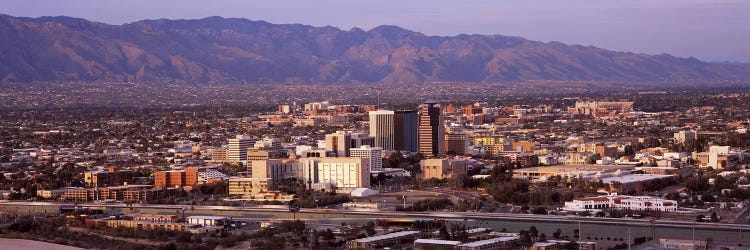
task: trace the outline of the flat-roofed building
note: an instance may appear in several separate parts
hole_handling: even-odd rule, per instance
[[[129,183],[133,183],[134,179],[134,175],[133,171],[127,170],[119,170],[115,167],[110,167],[103,171],[90,171],[84,172],[84,180],[87,187],[100,187],[117,186],[124,185]]]
[[[441,159],[426,159],[421,161],[420,165],[422,172],[422,177],[425,179],[429,179],[433,178],[440,179],[462,179],[467,173],[467,166],[468,162],[466,160],[458,159],[446,158]]]
[[[333,157],[329,158],[302,158],[293,163],[293,176],[302,180],[309,188],[330,190],[334,188],[337,192],[344,193],[349,193],[357,188],[364,187],[370,187],[370,173],[369,160],[361,158],[350,158]]]
[[[457,250],[497,250],[514,249],[519,245],[520,238],[516,236],[508,236],[504,237],[499,237],[483,240],[465,243],[461,244],[456,247]]]
[[[467,135],[462,132],[455,132],[451,133],[445,133],[445,146],[446,154],[453,155],[462,155],[466,154],[466,149],[468,145]]]
[[[707,241],[701,240],[695,240],[673,239],[659,239],[659,249],[672,250],[701,250],[706,249]]]
[[[611,176],[627,174],[635,170],[636,166],[610,165],[566,165],[562,166],[556,166],[534,167],[517,169],[513,170],[514,174],[514,177],[535,179],[544,177],[557,176],[555,175],[564,176],[577,177],[585,179],[594,179]]]
[[[572,200],[574,201],[565,202],[564,210],[569,211],[587,211],[592,212],[601,211],[605,209],[616,209],[638,211],[649,211],[672,212],[677,212],[677,201],[664,199],[656,197],[644,196],[634,196],[612,195],[610,196],[606,196],[579,198]]]
[[[372,136],[375,138],[375,146],[380,147],[384,150],[394,150],[395,141],[394,140],[394,111],[388,110],[378,110],[369,112],[370,134]]]
[[[154,181],[154,186],[159,188],[176,187],[193,186],[198,183],[198,172],[202,170],[198,168],[186,168],[181,170],[158,171],[153,173]]]
[[[418,141],[417,137],[418,129],[418,112],[415,110],[396,110],[394,116],[394,140],[395,138],[394,150],[402,150],[412,152],[417,152],[418,146]]]
[[[213,148],[215,149],[210,149],[206,150],[206,154],[210,157],[210,161],[209,159],[208,162],[212,162],[221,163],[228,162],[228,150],[225,148]]]
[[[350,156],[355,158],[359,158],[368,159],[370,167],[370,172],[382,170],[382,162],[383,164],[382,155],[382,148],[378,147],[371,147],[366,145],[358,148],[350,148]]]
[[[292,176],[292,165],[286,163],[282,160],[278,159],[273,159],[271,160],[258,160],[252,162],[252,172],[251,176],[254,178],[269,178],[268,186],[274,186],[275,183],[279,182],[284,178]]]
[[[418,121],[418,152],[427,158],[440,157],[445,155],[445,129],[443,123],[442,107],[435,100],[429,100],[419,106]]]
[[[247,149],[253,146],[256,140],[254,137],[241,135],[237,135],[236,137],[228,140],[228,145],[227,150],[228,148],[227,158],[229,162],[234,162],[238,163],[241,162],[246,161],[247,155]]]
[[[336,152],[337,157],[345,157],[349,156],[349,152],[351,145],[351,134],[344,131],[337,131],[334,133],[325,135],[325,139],[326,145],[325,149],[331,151]]]
[[[462,242],[458,241],[444,240],[434,239],[417,239],[414,243],[414,249],[417,250],[453,250]]]
[[[399,245],[403,241],[409,241],[417,239],[422,233],[419,231],[401,231],[387,234],[351,240],[346,243],[346,248],[349,249],[367,250],[384,248],[386,247]]]

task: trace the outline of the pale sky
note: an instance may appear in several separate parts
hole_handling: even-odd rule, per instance
[[[493,34],[516,36],[542,41],[558,41],[569,44],[591,45],[611,50],[653,54],[667,53],[682,57],[694,57],[707,61],[727,61],[750,62],[750,0],[499,0],[375,0],[371,1],[355,0],[273,0],[265,1],[237,0],[209,1],[185,0],[0,0],[0,13],[16,16],[34,17],[64,15],[112,24],[120,24],[145,19],[195,19],[211,16],[238,17],[275,23],[297,23],[318,26],[330,25],[346,30],[357,27],[367,30],[376,26],[386,24],[396,25],[428,35]]]

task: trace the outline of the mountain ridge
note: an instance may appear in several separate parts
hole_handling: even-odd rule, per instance
[[[733,80],[743,81],[750,80],[750,64],[725,64],[704,62],[694,58],[680,58],[667,54],[649,55],[641,53],[611,51],[592,46],[569,45],[558,42],[540,42],[512,36],[467,34],[452,36],[430,36],[393,25],[381,25],[366,31],[358,28],[344,30],[330,26],[318,27],[300,24],[276,24],[239,18],[210,17],[199,19],[152,19],[114,25],[65,16],[31,18],[0,15],[0,82],[63,81],[173,81],[205,83],[384,83],[449,81],[454,82],[516,82],[532,80],[650,82]]]

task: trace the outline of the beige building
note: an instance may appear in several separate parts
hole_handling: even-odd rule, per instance
[[[269,178],[269,185],[273,187],[273,184],[278,182],[287,177],[292,176],[292,165],[286,163],[280,159],[272,159],[268,160],[260,160],[252,161],[252,178]]]
[[[228,162],[228,150],[223,148],[218,148],[220,149],[210,149],[206,150],[206,155],[208,155],[211,159],[207,162],[212,162],[219,163]]]
[[[349,157],[349,152],[351,145],[351,135],[345,131],[338,131],[335,133],[325,135],[325,141],[326,145],[325,149],[331,151],[335,152],[338,157]]]
[[[420,163],[423,178],[426,179],[436,178],[437,179],[462,179],[467,173],[467,161],[456,159],[445,158],[441,159],[430,159],[422,160]]]
[[[587,115],[591,115],[595,117],[604,116],[615,114],[628,112],[632,110],[633,102],[627,101],[600,101],[585,100],[581,101],[577,101],[574,107],[569,108],[569,113],[574,114]]]

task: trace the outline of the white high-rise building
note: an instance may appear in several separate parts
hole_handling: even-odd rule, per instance
[[[230,162],[239,162],[246,161],[247,155],[247,149],[253,146],[256,140],[256,139],[250,136],[241,135],[237,135],[236,137],[228,140],[228,149],[227,160]]]
[[[374,171],[378,171],[382,170],[382,148],[378,147],[372,147],[365,145],[358,148],[350,148],[350,155],[351,157],[367,159],[369,162],[370,168],[370,172]]]
[[[384,150],[394,150],[394,116],[395,112],[388,110],[379,110],[375,111],[369,111],[370,135],[375,137],[375,146],[380,147]]]

